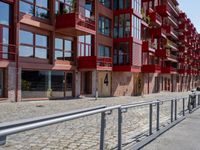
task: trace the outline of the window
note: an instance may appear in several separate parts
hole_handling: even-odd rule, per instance
[[[101,3],[106,7],[110,9],[111,7],[111,0],[99,0],[100,2]]]
[[[9,46],[8,46],[10,39],[10,32],[11,16],[12,13],[11,12],[10,5],[6,3],[0,1],[0,33],[3,35],[0,35],[0,37],[3,37],[0,40],[0,45],[1,43],[0,47],[1,51],[0,56],[1,57],[4,59],[8,59],[9,55],[8,54],[9,50]]]
[[[130,37],[131,33],[131,23],[130,25],[131,21],[130,14],[120,14],[119,16],[115,16],[114,21],[114,37],[117,38]]]
[[[129,55],[129,50],[130,50],[129,46],[129,42],[121,42],[119,43],[115,43],[114,46],[114,65],[128,65],[130,64]]]
[[[56,6],[55,9],[55,13],[59,14],[68,13],[73,13],[74,11],[75,4],[74,0],[56,0],[55,5]]]
[[[111,34],[111,23],[110,19],[107,18],[103,16],[99,16],[99,32],[103,34],[103,35],[110,36]]]
[[[49,5],[48,0],[39,0],[41,1],[37,0],[20,0],[20,12],[24,12],[23,13],[31,15],[37,17],[45,19],[48,19],[49,17]]]
[[[135,16],[133,14],[132,19],[133,23],[132,21],[133,29],[132,27],[133,31],[132,29],[132,35],[133,37],[138,39],[141,40],[141,20]]]
[[[91,56],[92,55],[91,52],[92,43],[91,45],[92,42],[92,38],[91,35],[88,35],[84,36],[79,36],[78,40],[79,39],[78,54],[78,56]]]
[[[114,0],[114,10],[118,10],[121,9],[119,10],[123,9],[127,9],[131,8],[131,0]]]
[[[31,32],[22,30],[20,30],[20,40],[19,38],[20,43],[19,52],[19,56],[24,57],[33,57],[37,58],[46,59],[48,58],[48,37],[45,35],[35,34]]]
[[[55,59],[58,60],[67,60],[72,61],[73,59],[73,53],[72,46],[72,42],[71,40],[67,40],[59,38],[56,38],[55,41]]]
[[[139,13],[141,13],[141,0],[132,0],[132,8],[133,8]]]
[[[98,57],[111,57],[110,51],[111,53],[110,48],[110,47],[102,45],[99,45],[98,52]]]

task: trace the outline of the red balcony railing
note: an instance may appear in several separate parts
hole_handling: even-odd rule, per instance
[[[170,15],[170,9],[168,5],[169,4],[164,4],[156,6],[156,10],[158,13],[159,14],[164,17],[166,17]]]
[[[166,49],[157,49],[155,53],[155,54],[157,57],[166,58],[170,56],[170,50]]]
[[[161,72],[161,68],[160,65],[152,64],[148,64],[150,65],[143,65],[142,68],[142,72],[147,73],[160,73]]]
[[[153,36],[155,38],[162,37],[166,38],[166,30],[164,28],[160,27],[158,28],[152,28],[150,31],[150,32]]]
[[[153,12],[148,12],[148,16],[149,16],[152,24],[161,25],[162,23],[162,17],[155,11],[151,11]]]
[[[78,68],[81,69],[97,69],[99,67],[112,67],[112,58],[105,57],[89,56],[82,56],[78,57]]]
[[[16,55],[15,50],[16,46],[11,44],[4,44],[0,43],[0,60],[17,61],[16,60]]]
[[[161,73],[169,73],[176,72],[177,69],[172,67],[161,67]]]
[[[142,51],[145,52],[151,52],[149,51],[154,52],[156,51],[154,50],[158,47],[155,47],[158,45],[156,43],[152,43],[149,39],[149,41],[143,41],[142,46]]]

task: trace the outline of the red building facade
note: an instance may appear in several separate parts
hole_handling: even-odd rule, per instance
[[[44,0],[40,1],[32,0],[0,0],[0,99],[3,100],[17,101],[33,99],[41,99],[75,97],[82,95],[91,96],[111,96],[138,95],[158,92],[163,91],[184,91],[192,89],[199,85],[199,58],[200,38],[194,26],[184,12],[179,10],[177,0],[68,0]]]

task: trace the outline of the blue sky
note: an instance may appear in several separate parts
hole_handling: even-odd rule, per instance
[[[199,5],[200,0],[178,0],[179,4],[179,8],[185,12],[186,12],[187,16],[189,17],[199,33],[200,33],[200,3]]]

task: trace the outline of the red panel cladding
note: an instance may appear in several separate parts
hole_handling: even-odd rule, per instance
[[[142,51],[144,52],[148,52],[149,50],[149,42],[147,41],[143,41],[142,46]]]
[[[166,17],[170,15],[169,11],[169,7],[166,3],[165,5],[162,5],[156,6],[156,10],[161,16]]]
[[[72,13],[68,14],[63,14],[56,17],[56,28],[59,29],[69,27],[75,27],[75,13]]]
[[[160,73],[161,71],[161,67],[158,65],[143,65],[142,68],[142,72],[147,73]]]
[[[97,60],[96,56],[82,56],[78,57],[78,68],[81,69],[96,69],[97,65]]]

